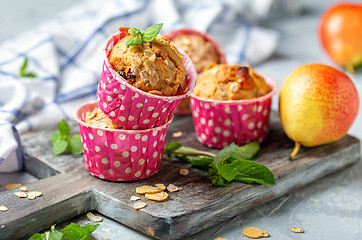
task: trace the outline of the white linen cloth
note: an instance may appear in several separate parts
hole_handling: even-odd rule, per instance
[[[221,45],[225,53],[229,64],[240,64],[247,63],[252,66],[270,57],[277,45],[279,34],[275,31],[248,24],[243,20],[248,13],[259,14],[256,18],[262,19],[266,14],[272,0],[235,1],[229,0],[206,1],[188,0],[138,0],[134,1],[124,0],[88,0],[70,9],[51,20],[2,43],[0,47],[0,172],[9,172],[21,170],[22,166],[22,150],[19,134],[56,125],[63,118],[67,120],[72,119],[76,108],[87,101],[95,100],[96,90],[102,67],[102,49],[107,38],[118,30],[120,26],[136,27],[143,30],[156,23],[164,23],[160,34],[182,27],[187,27],[207,32]],[[28,58],[28,71],[37,74],[36,78],[19,77],[19,70],[25,58]],[[261,3],[259,11],[251,11],[259,6],[256,2]]]

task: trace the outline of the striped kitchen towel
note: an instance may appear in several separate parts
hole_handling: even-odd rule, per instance
[[[22,162],[21,135],[26,132],[54,126],[63,118],[67,120],[72,119],[75,109],[82,103],[95,99],[96,91],[102,65],[102,50],[105,40],[121,26],[129,26],[145,29],[151,25],[158,23],[165,23],[160,34],[182,27],[187,27],[207,32],[220,43],[230,64],[236,64],[247,63],[251,65],[257,64],[270,57],[277,45],[279,35],[276,31],[259,27],[245,22],[246,14],[267,14],[267,10],[261,11],[251,11],[253,7],[257,7],[254,1],[219,0],[215,1],[175,0],[139,0],[135,1],[121,0],[87,0],[50,20],[0,44],[0,172],[8,172],[21,170]],[[26,71],[37,74],[35,78],[19,77],[19,69],[27,58],[27,66]],[[268,7],[267,0],[261,0],[264,9]]]

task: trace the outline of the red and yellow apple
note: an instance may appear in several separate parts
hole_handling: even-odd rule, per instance
[[[301,145],[307,147],[313,147],[334,142],[345,136],[352,125],[357,116],[359,107],[359,97],[355,85],[345,73],[330,66],[319,64],[307,64],[299,67],[289,74],[282,85],[279,98],[279,112],[282,125],[285,132],[288,137],[295,142],[295,148],[290,157],[291,160],[297,153]]]
[[[362,65],[362,3],[348,3],[344,2],[342,3],[338,3],[331,6],[325,11],[320,20],[319,27],[319,35],[321,43],[327,53],[335,63],[346,68],[349,72],[353,73],[355,67]]]

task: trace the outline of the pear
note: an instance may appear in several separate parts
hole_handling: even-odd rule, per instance
[[[285,80],[282,85],[279,98],[279,113],[282,125],[285,132],[288,137],[295,142],[295,147],[289,158],[293,159],[298,152],[301,146],[309,147],[313,147],[331,143],[336,141],[345,136],[352,125],[357,116],[359,107],[359,97],[355,85],[347,75],[341,71],[329,66],[320,64],[307,64],[299,67],[292,72]]]

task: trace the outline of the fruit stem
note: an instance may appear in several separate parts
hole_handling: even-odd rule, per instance
[[[295,157],[299,150],[301,146],[301,143],[297,142],[295,142],[295,146],[293,152],[290,154],[289,159],[289,160],[293,160],[294,156]]]
[[[347,72],[351,74],[354,74],[354,69],[353,64],[347,64],[346,67]]]

